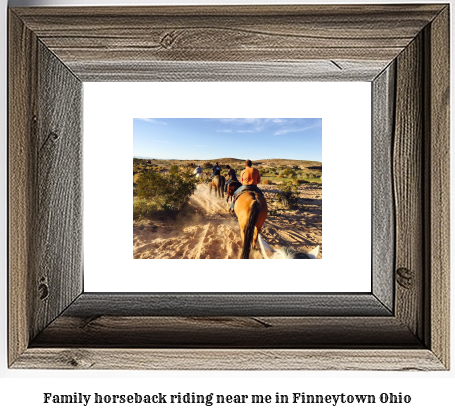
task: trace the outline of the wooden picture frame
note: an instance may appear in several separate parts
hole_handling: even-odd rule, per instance
[[[92,369],[212,369],[449,370],[449,4],[402,5],[337,5],[257,6],[14,8],[9,10],[9,368]],[[119,294],[85,293],[83,287],[82,196],[82,81],[139,81],[321,81],[327,80],[366,81],[372,84],[373,118],[372,191],[372,292],[352,294],[249,294],[233,293]]]

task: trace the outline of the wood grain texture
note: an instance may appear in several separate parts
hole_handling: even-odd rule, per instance
[[[31,283],[29,278],[32,259],[31,252],[33,241],[30,228],[33,221],[33,208],[31,204],[34,190],[33,185],[35,166],[32,162],[37,159],[33,153],[34,146],[32,145],[36,132],[37,96],[36,92],[37,74],[36,51],[36,35],[25,27],[22,21],[10,12],[9,17],[9,72],[8,97],[10,105],[8,131],[9,138],[8,145],[8,165],[9,175],[8,179],[9,199],[8,207],[9,215],[8,227],[9,231],[9,278],[8,282],[9,328],[8,360],[10,364],[22,353],[26,350],[29,341],[30,327],[34,317],[34,308],[33,303],[36,296],[36,287]]]
[[[393,317],[267,317],[261,316],[239,317],[224,316],[220,317],[157,317],[143,316],[137,317],[98,315],[83,317],[62,316],[52,323],[33,340],[30,347],[86,347],[161,348],[254,348],[258,349],[275,348],[303,349],[308,348],[392,348],[422,348],[421,344],[412,333]]]
[[[450,75],[449,44],[449,10],[447,6],[432,23],[427,53],[430,54],[429,73],[431,77],[428,81],[429,95],[428,109],[429,133],[430,140],[425,140],[425,150],[431,154],[426,158],[429,176],[429,185],[427,197],[429,235],[427,256],[429,265],[429,299],[427,299],[427,308],[430,312],[430,345],[436,356],[448,367],[450,366],[450,323],[449,319],[450,311],[450,151],[450,98],[449,79]]]
[[[42,44],[38,43],[39,78],[38,82],[39,102],[38,132],[36,146],[37,167],[36,184],[36,197],[34,201],[35,228],[34,257],[35,261],[31,276],[38,289],[38,294],[32,330],[32,338],[36,335],[63,311],[82,291],[82,140],[82,84],[60,61],[57,57]]]
[[[330,61],[361,61],[370,60],[381,61],[382,69],[432,20],[441,8],[437,5],[405,6],[339,6],[335,9],[329,6],[296,5],[292,6],[180,7],[90,8],[90,13],[82,13],[76,8],[41,8],[38,12],[34,9],[14,9],[32,30],[36,31],[42,42],[57,55],[83,80],[82,74],[88,72],[84,65],[93,62],[166,62],[176,61],[195,62],[295,62],[307,60],[325,61],[322,66],[330,66]]]
[[[394,302],[393,278],[395,262],[395,219],[393,189],[392,162],[392,146],[394,134],[395,96],[395,63],[391,63],[383,72],[379,74],[372,84],[372,292],[389,310],[393,310]]]
[[[71,64],[71,68],[83,82],[112,82],[128,80],[134,82],[277,82],[349,81],[364,82],[372,81],[383,69],[389,61],[376,60],[372,61],[322,60],[313,61],[283,62],[157,62],[122,61],[82,62],[75,62]]]
[[[62,315],[74,317],[91,317],[99,315],[120,316],[190,316],[201,317],[232,316],[249,316],[253,315],[272,316],[392,316],[391,312],[372,294],[232,294],[189,293],[157,294],[140,293],[136,294],[118,293],[84,293],[76,299]]]
[[[51,369],[101,369],[124,370],[136,369],[141,370],[362,370],[427,371],[444,370],[444,367],[431,351],[425,350],[341,350],[337,349],[285,350],[270,349],[254,350],[231,349],[221,350],[206,349],[202,350],[188,349],[111,349],[89,348],[29,348],[15,363],[13,367],[20,369],[40,368],[45,367]]]
[[[423,202],[422,165],[423,151],[422,147],[423,135],[423,88],[422,61],[423,39],[421,33],[400,55],[397,59],[397,77],[395,131],[393,150],[393,162],[394,192],[396,219],[395,243],[396,247],[395,264],[395,315],[418,337],[422,339],[424,331],[423,322],[423,287],[424,281],[423,258]]]

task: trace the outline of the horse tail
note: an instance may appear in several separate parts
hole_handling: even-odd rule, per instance
[[[250,211],[245,228],[244,232],[244,242],[242,251],[241,255],[241,259],[249,259],[250,252],[253,239],[256,220],[260,211],[260,204],[256,198],[250,203]]]

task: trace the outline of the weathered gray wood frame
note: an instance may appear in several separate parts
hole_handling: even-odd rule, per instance
[[[449,368],[449,5],[413,5],[185,7],[18,8],[9,11],[9,363],[11,368],[212,369],[305,369],[444,370]],[[82,140],[81,117],[83,81],[283,81],[336,80],[371,82],[373,107],[372,204],[372,293],[359,294],[172,294],[96,294],[83,291],[82,196]]]

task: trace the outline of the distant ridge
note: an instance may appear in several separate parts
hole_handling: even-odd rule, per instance
[[[317,161],[305,160],[283,159],[262,159],[258,160],[252,160],[254,164],[267,164],[288,165],[313,166],[313,168],[322,168],[322,162]],[[226,164],[231,163],[233,164],[244,163],[245,159],[232,158],[194,159],[183,160],[175,159],[160,159],[141,157],[132,157],[134,158],[148,160],[153,160],[183,162],[187,163],[194,162],[218,162],[222,164]]]

